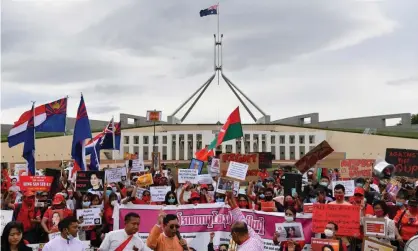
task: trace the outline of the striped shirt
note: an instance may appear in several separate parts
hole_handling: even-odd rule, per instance
[[[249,226],[247,224],[248,228],[249,236],[250,238],[240,245],[238,245],[237,251],[263,251],[264,249],[264,245],[263,241],[259,235]],[[246,219],[245,218],[240,209],[241,208],[236,208],[232,210],[231,209],[232,220],[232,224],[238,221],[247,223]]]

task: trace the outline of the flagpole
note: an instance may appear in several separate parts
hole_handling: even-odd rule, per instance
[[[217,44],[219,43],[220,39],[219,32],[220,34],[220,27],[219,23],[220,13],[220,6],[218,1],[217,8],[217,38],[218,42]],[[218,86],[219,84],[220,74],[219,70],[220,64],[220,51],[218,46],[217,50],[218,48],[217,55],[218,53],[217,60],[217,65],[218,71],[217,69],[218,75]]]
[[[34,133],[33,138],[34,136],[34,146],[33,153],[34,163],[34,167],[35,173],[32,174],[34,177],[36,173],[36,133],[35,116],[35,105],[36,101],[30,101],[32,102],[33,114],[32,113],[33,119]]]
[[[67,95],[66,97],[67,101],[66,99],[66,104],[67,108],[66,106],[65,121],[64,132],[64,136],[66,136],[67,124],[67,112],[68,108],[67,110],[68,106],[68,100],[69,96]]]
[[[112,116],[112,134],[113,142],[112,157],[114,161],[115,165],[116,164],[115,153],[115,129],[114,116]]]

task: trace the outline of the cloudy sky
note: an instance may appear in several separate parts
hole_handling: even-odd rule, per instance
[[[171,1],[131,0],[117,1],[113,0],[21,1],[2,0],[1,27],[2,78],[1,91],[2,123],[12,123],[22,112],[30,107],[30,101],[35,100],[40,104],[69,95],[68,116],[75,116],[81,91],[84,95],[90,119],[106,120],[121,113],[144,115],[148,109],[162,110],[164,118],[169,115],[191,94],[210,77],[213,71],[213,35],[216,31],[216,16],[199,17],[199,11],[215,3],[208,0],[181,0]],[[417,111],[418,75],[418,15],[418,0],[388,1],[337,1],[333,0],[309,1],[273,0],[256,1],[244,0],[221,0],[220,19],[221,33],[224,33],[224,73],[262,109],[274,119],[319,111],[321,121],[342,118]],[[224,121],[228,115],[239,103],[225,83],[214,81],[184,123],[198,123]],[[252,122],[250,117],[241,106],[242,120]],[[262,115],[253,109],[257,118]],[[186,112],[182,109],[178,118]]]

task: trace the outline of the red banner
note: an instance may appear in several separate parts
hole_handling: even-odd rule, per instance
[[[29,190],[38,192],[39,191],[43,191],[47,192],[49,191],[54,178],[49,176],[20,176],[20,187],[22,191],[24,191]]]

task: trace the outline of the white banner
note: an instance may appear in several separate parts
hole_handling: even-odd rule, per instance
[[[145,169],[144,162],[142,155],[138,154],[138,159],[132,160],[132,166],[131,173],[140,172],[144,172],[144,167]]]
[[[101,213],[101,209],[99,208],[91,208],[87,209],[77,209],[76,212],[78,221],[79,220],[83,222],[79,225],[82,226],[86,226],[101,225],[102,223],[100,213]]]
[[[1,235],[5,226],[7,225],[7,223],[11,222],[13,217],[13,210],[1,210],[1,216],[0,214],[1,219],[0,234]]]
[[[157,187],[151,186],[150,189],[151,201],[154,202],[161,202],[165,201],[165,197],[167,193],[167,192],[171,191],[171,187],[169,186],[155,186]]]
[[[178,183],[184,183],[189,182],[193,184],[198,184],[198,170],[196,169],[178,169]]]
[[[107,169],[105,170],[105,174],[106,180],[108,184],[110,183],[125,182],[127,179],[127,169],[126,167],[123,167],[119,168],[113,168]]]

